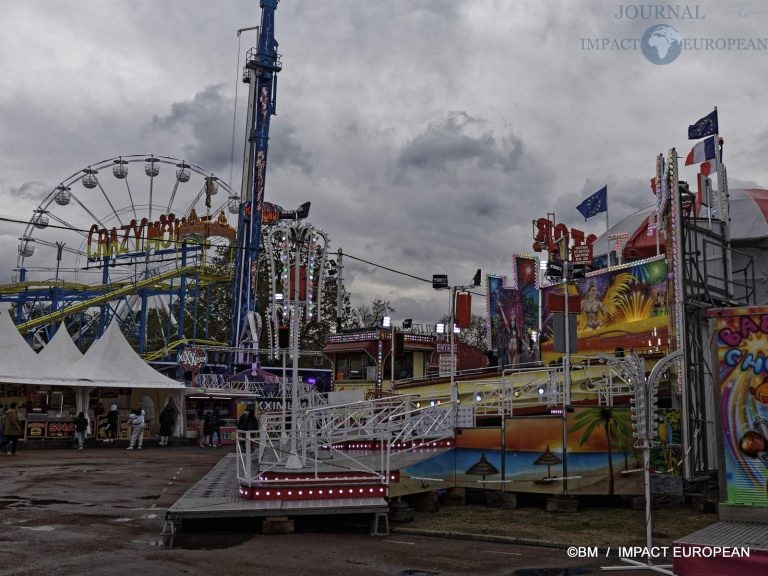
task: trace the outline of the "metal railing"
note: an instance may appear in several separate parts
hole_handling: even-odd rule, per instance
[[[313,482],[335,481],[335,478],[323,478],[321,472],[329,467],[323,465],[331,460],[333,470],[345,473],[345,481],[363,479],[389,485],[392,455],[412,450],[427,442],[452,437],[454,433],[455,406],[447,402],[440,406],[415,408],[411,396],[393,396],[370,401],[363,401],[340,405],[304,408],[295,425],[277,412],[261,415],[259,431],[237,431],[237,472],[240,483],[250,486],[292,481],[273,477],[269,473],[290,471],[285,466],[289,456],[291,434],[296,434],[298,455],[304,471],[313,475]],[[371,452],[346,450],[349,442],[372,442],[378,450],[373,459],[369,457]]]

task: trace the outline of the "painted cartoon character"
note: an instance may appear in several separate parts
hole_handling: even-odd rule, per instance
[[[750,386],[749,389],[750,394],[752,394],[757,401],[764,404],[768,404],[768,377],[765,377],[761,383],[756,386]]]
[[[739,443],[739,448],[742,453],[751,458],[758,458],[768,469],[768,419],[761,417],[757,417],[754,422],[753,429],[747,430],[742,437]]]

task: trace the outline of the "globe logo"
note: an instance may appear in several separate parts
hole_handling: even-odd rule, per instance
[[[682,41],[680,35],[676,29],[666,24],[659,24],[648,28],[643,35],[641,41],[641,49],[643,54],[651,63],[659,65],[665,65],[674,61],[680,54],[682,50]]]

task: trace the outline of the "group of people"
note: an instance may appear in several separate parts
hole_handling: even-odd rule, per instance
[[[147,426],[145,411],[140,406],[131,411],[128,420],[128,431],[129,443],[128,450],[142,449],[144,431]],[[167,446],[175,424],[175,410],[169,402],[159,416],[160,428],[159,434],[160,438],[159,446]],[[116,404],[112,404],[109,411],[106,415],[107,423],[104,441],[110,443],[116,441],[119,436],[119,412]],[[78,449],[83,451],[89,427],[89,421],[82,410],[75,419],[75,437]]]
[[[218,410],[210,410],[204,414],[203,421],[203,427],[200,442],[200,447],[205,447],[210,446],[217,447],[221,447],[220,428],[221,424],[220,417]]]
[[[144,435],[144,431],[147,426],[145,411],[140,406],[131,412],[128,421],[130,442],[126,450],[142,449]],[[164,408],[159,417],[160,426],[159,435],[160,437],[159,446],[167,446],[175,424],[175,410],[169,402]]]
[[[139,406],[130,413],[128,420],[128,431],[129,443],[128,450],[136,449],[141,450],[143,445],[144,431],[147,426],[145,411]],[[160,428],[159,434],[160,438],[159,446],[167,446],[175,424],[175,409],[169,402],[159,416]],[[116,404],[111,404],[110,410],[106,415],[107,423],[104,442],[115,442],[119,436],[119,412]],[[75,437],[78,449],[83,451],[89,426],[89,422],[83,411],[75,419]]]
[[[24,433],[16,402],[11,402],[7,408],[0,403],[0,453],[4,454],[13,455],[17,453],[18,441]],[[128,422],[129,428],[129,443],[128,450],[142,449],[144,431],[147,426],[145,411],[139,406],[131,412]],[[176,424],[176,410],[169,402],[159,415],[159,446],[167,446]],[[119,436],[119,414],[117,405],[113,404],[110,410],[106,415],[107,423],[105,430],[105,442],[115,442]],[[84,412],[80,411],[74,420],[76,445],[79,450],[84,449],[90,423]],[[211,442],[216,446],[220,445],[218,430],[220,425],[217,414],[210,413],[211,418],[206,418],[206,435],[204,439]]]

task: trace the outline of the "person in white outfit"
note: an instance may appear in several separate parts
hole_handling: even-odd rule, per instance
[[[130,450],[134,449],[134,444],[138,450],[142,450],[143,436],[143,431],[145,427],[145,411],[139,406],[129,417],[129,424],[131,428],[131,434],[130,443],[127,449]]]

